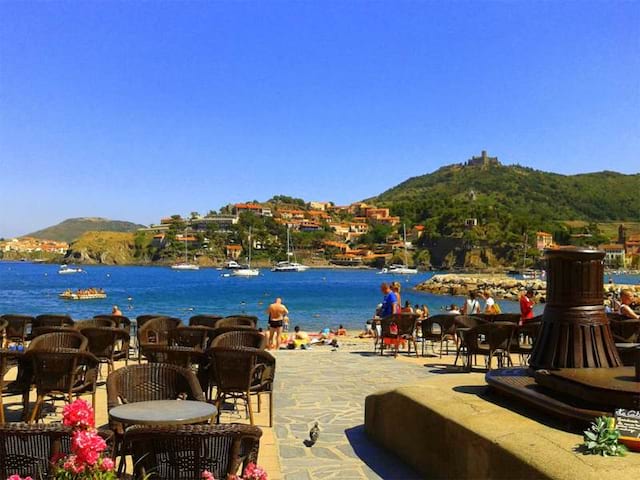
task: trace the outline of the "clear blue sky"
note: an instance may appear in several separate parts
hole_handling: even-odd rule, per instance
[[[213,2],[2,2],[0,10],[0,237],[23,234],[69,217],[102,216],[150,224],[166,214],[214,210],[227,203],[253,199],[266,200],[276,193],[346,203],[372,196],[410,177],[433,171],[442,165],[461,162],[485,148],[503,161],[561,173],[589,172],[607,169],[630,173],[640,171],[640,2],[417,1]]]

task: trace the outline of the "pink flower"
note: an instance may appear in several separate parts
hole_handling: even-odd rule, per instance
[[[269,480],[266,472],[262,467],[258,466],[254,463],[249,463],[245,469],[242,477],[246,480]]]
[[[63,425],[71,427],[91,428],[95,426],[95,419],[92,407],[84,399],[78,399],[73,402],[64,406],[63,413]]]
[[[207,470],[204,470],[202,473],[201,479],[204,480],[215,480],[215,478],[213,474]]]
[[[114,469],[115,465],[114,460],[108,457],[104,457],[106,458],[103,458],[100,464],[100,469],[103,471],[111,471]]]
[[[77,474],[83,473],[85,469],[85,465],[78,459],[76,455],[69,455],[66,459],[63,465],[64,470]]]
[[[86,463],[91,466],[95,465],[101,454],[106,448],[106,442],[99,436],[95,430],[77,430],[73,432],[72,441],[72,451],[78,457],[81,462]]]

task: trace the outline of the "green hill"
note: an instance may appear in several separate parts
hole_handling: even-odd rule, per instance
[[[85,233],[91,231],[95,232],[99,231],[120,232],[132,232],[143,226],[135,223],[124,221],[112,220],[96,217],[87,217],[83,218],[74,218],[68,219],[56,225],[25,235],[25,236],[53,240],[71,242],[77,239]]]
[[[407,225],[421,224],[425,226],[424,246],[431,248],[438,239],[458,239],[457,247],[463,252],[478,247],[489,247],[506,261],[512,261],[522,254],[523,233],[528,233],[530,248],[535,243],[535,231],[542,230],[552,233],[556,243],[570,243],[572,233],[590,233],[594,235],[589,241],[595,244],[610,240],[598,227],[597,223],[612,222],[640,222],[640,174],[627,175],[609,171],[575,175],[563,175],[536,170],[516,165],[506,166],[496,162],[477,165],[460,164],[443,167],[429,174],[411,178],[373,198],[367,200],[379,206],[389,207],[393,215],[399,215]],[[580,221],[571,223],[566,220]]]

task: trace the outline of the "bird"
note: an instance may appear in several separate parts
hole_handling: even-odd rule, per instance
[[[305,440],[305,445],[308,447],[312,447],[317,441],[319,437],[319,429],[318,422],[315,422],[314,426],[310,429],[309,436],[309,440]]]

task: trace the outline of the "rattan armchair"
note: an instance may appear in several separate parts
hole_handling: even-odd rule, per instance
[[[169,331],[175,329],[181,323],[180,319],[168,317],[158,317],[147,320],[143,325],[138,327],[137,333],[138,345],[141,346],[148,343],[163,344],[168,344]]]
[[[12,342],[18,343],[24,345],[27,335],[28,330],[34,319],[34,317],[24,315],[10,314],[5,314],[0,317],[3,320],[7,321],[7,325],[5,329],[5,343]]]
[[[128,317],[121,315],[103,314],[98,315],[94,315],[93,319],[107,319],[113,321],[116,328],[123,328],[130,333],[131,321]]]
[[[33,367],[33,380],[37,393],[37,400],[29,418],[30,423],[36,420],[45,396],[62,396],[65,401],[71,403],[74,397],[86,394],[90,394],[92,398],[92,405],[95,411],[96,406],[95,401],[96,385],[98,373],[99,361],[94,355],[86,351],[62,348],[47,350],[29,349],[26,354],[27,358],[31,359]]]
[[[498,367],[501,368],[505,360],[509,365],[511,363],[510,356],[510,347],[517,325],[511,322],[494,322],[492,323],[483,323],[462,332],[462,343],[466,351],[467,362],[466,363],[467,370],[471,370],[473,362],[471,358],[478,354],[484,355],[486,359],[485,364],[490,371],[492,367],[492,360],[494,356],[498,358]]]
[[[434,315],[434,316],[423,319],[420,326],[422,349],[422,356],[425,357],[425,346],[427,341],[430,341],[433,353],[435,354],[435,344],[440,343],[440,349],[439,356],[442,357],[442,344],[444,333],[443,325],[450,316],[446,315]]]
[[[224,317],[218,315],[208,314],[200,314],[202,315],[197,315],[190,317],[189,322],[189,326],[203,326],[211,328],[215,328],[218,321]]]
[[[84,320],[80,320],[75,322],[74,327],[76,330],[80,331],[85,328],[94,327],[115,327],[116,323],[111,319],[99,317],[99,318],[94,317],[94,318]]]
[[[385,346],[392,346],[394,351],[394,356],[397,356],[400,343],[408,342],[408,353],[410,353],[412,342],[414,346],[417,357],[417,344],[415,338],[415,329],[418,318],[418,314],[404,313],[391,315],[380,320],[381,332],[379,344],[380,344],[380,354],[383,355]]]
[[[157,318],[170,318],[170,316],[169,315],[161,314],[143,314],[145,315],[140,315],[136,317],[136,324],[138,329],[140,329],[146,323],[150,320]]]
[[[260,349],[246,348],[213,347],[208,351],[213,361],[216,381],[216,405],[218,409],[218,421],[223,401],[227,398],[241,399],[245,401],[250,423],[254,425],[254,417],[250,399],[252,394],[258,394],[258,400],[260,401],[259,393],[268,393],[270,398],[270,425],[272,424],[273,406],[273,385],[275,373],[275,359],[270,353]]]
[[[628,318],[621,320],[610,318],[611,330],[616,343],[637,343],[640,338],[640,320]]]
[[[534,322],[530,321],[522,325],[517,327],[509,350],[511,354],[519,355],[521,365],[527,364],[529,358],[532,352],[541,327],[541,322]]]
[[[168,343],[170,345],[195,348],[203,351],[207,347],[210,329],[208,327],[200,326],[182,326],[182,325],[170,331],[169,330]]]
[[[141,354],[146,358],[149,363],[159,363],[175,365],[181,367],[191,369],[198,366],[198,371],[206,362],[206,358],[205,354],[201,349],[189,347],[173,345],[148,344],[141,346]]]
[[[216,326],[227,326],[231,325],[250,326],[256,329],[258,321],[258,317],[249,315],[232,315],[226,316],[223,320],[224,322]]]
[[[135,426],[128,428],[125,435],[126,449],[132,453],[134,468],[134,479],[140,479],[151,473],[153,479],[162,480],[192,480],[201,478],[202,472],[206,469],[218,479],[225,479],[238,474],[251,462],[257,463],[260,439],[262,432],[259,428],[247,425],[231,424],[229,425],[196,425],[174,426]]]
[[[28,350],[34,350],[38,349],[42,350],[57,349],[61,348],[86,350],[88,342],[87,338],[83,336],[80,332],[68,328],[63,331],[59,331],[50,333],[45,333],[34,338],[29,345]]]
[[[47,480],[53,478],[50,469],[50,461],[53,456],[60,453],[66,453],[70,452],[71,429],[57,424],[34,424],[11,423],[0,425],[0,478],[7,478],[11,475],[17,474],[23,477],[29,476],[37,480]]]
[[[4,396],[22,395],[23,411],[22,416],[24,420],[28,408],[29,392],[31,386],[32,370],[30,361],[24,359],[24,353],[20,351],[0,349],[0,424],[5,423],[5,419],[3,399]],[[9,369],[14,366],[18,366],[18,372],[14,381],[5,382],[5,376]]]
[[[80,329],[80,333],[88,339],[87,350],[97,357],[101,363],[106,363],[108,366],[108,372],[112,372],[119,353],[125,354],[123,357],[127,363],[129,350],[129,335],[125,330],[112,327],[85,327]],[[118,352],[117,347],[120,342],[122,345],[122,350]]]
[[[211,343],[211,347],[246,347],[260,349],[266,349],[267,337],[261,333],[253,330],[235,330],[218,334]]]
[[[49,326],[73,326],[74,322],[72,318],[68,315],[64,314],[43,314],[35,317],[32,323],[32,327]]]

